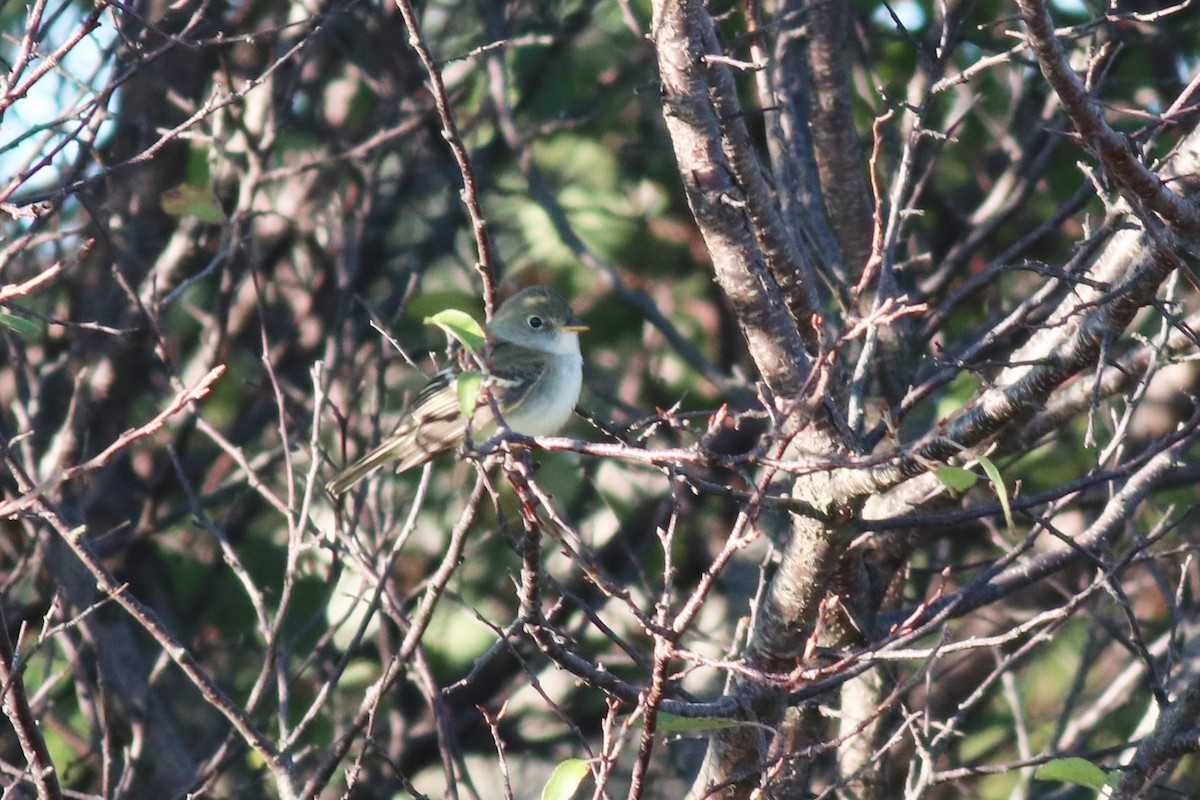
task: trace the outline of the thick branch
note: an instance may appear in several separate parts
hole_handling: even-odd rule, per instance
[[[849,3],[844,0],[818,1],[809,5],[809,29],[808,55],[813,87],[810,117],[815,159],[819,172],[825,203],[845,262],[851,273],[856,275],[866,264],[871,253],[872,207],[870,192],[866,183],[860,141],[854,126],[851,105],[849,65]]]
[[[1037,57],[1042,73],[1058,95],[1068,116],[1087,147],[1096,154],[1110,179],[1172,226],[1190,234],[1200,233],[1200,209],[1168,188],[1167,183],[1138,159],[1128,139],[1110,127],[1104,119],[1100,104],[1090,96],[1083,83],[1071,68],[1067,57],[1054,33],[1054,29],[1046,4],[1040,0],[1017,0],[1028,31],[1028,44]]]
[[[870,470],[839,470],[835,479],[836,492],[844,500],[878,493],[927,470],[929,461],[942,461],[966,447],[974,447],[1025,422],[1042,410],[1053,392],[1071,378],[1096,364],[1103,342],[1112,340],[1126,329],[1136,313],[1153,299],[1160,284],[1181,262],[1177,254],[1190,248],[1195,243],[1175,237],[1167,230],[1149,231],[1135,227],[1133,218],[1127,227],[1113,235],[1072,295],[1077,301],[1063,306],[1009,359],[1014,365],[1002,371],[994,383],[937,432],[893,462]],[[1187,135],[1161,169],[1162,178],[1171,180],[1188,198],[1200,191],[1200,128]]]
[[[804,0],[785,0],[773,16],[771,29],[777,37],[770,52],[764,43],[754,60],[767,66],[756,75],[761,103],[765,110],[766,140],[775,182],[775,191],[786,223],[819,270],[823,271],[832,291],[839,295],[843,307],[849,307],[849,285],[840,246],[831,228],[823,197],[820,176],[814,157],[809,100],[812,91],[808,60],[806,31],[802,26]]]
[[[1160,710],[1160,715],[1154,730],[1144,737],[1114,790],[1113,797],[1125,800],[1144,796],[1146,785],[1173,762],[1187,755],[1200,752],[1200,732],[1196,722],[1200,715],[1200,675],[1196,670],[1198,651],[1195,618],[1185,621],[1180,632],[1181,638],[1186,638],[1183,657],[1179,663],[1178,685],[1174,693],[1176,698]]]
[[[657,49],[665,118],[691,208],[712,258],[717,280],[734,308],[752,357],[766,382],[777,395],[798,395],[812,367],[806,348],[815,353],[819,336],[813,320],[818,308],[812,270],[789,240],[750,143],[727,65],[706,62],[706,56],[718,55],[714,25],[702,3],[691,0],[671,2],[656,0],[653,10],[652,35]]]

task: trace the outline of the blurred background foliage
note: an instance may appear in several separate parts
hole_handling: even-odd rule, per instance
[[[429,474],[379,475],[341,508],[319,492],[325,477],[390,431],[426,375],[447,362],[445,340],[421,320],[448,306],[483,314],[478,257],[457,168],[442,136],[425,74],[394,4],[358,2],[90,2],[0,3],[6,105],[0,108],[3,219],[0,284],[16,285],[61,264],[57,276],[3,303],[0,425],[9,451],[35,485],[98,454],[124,431],[143,425],[215,365],[226,367],[210,393],[103,464],[55,488],[48,497],[109,568],[273,741],[284,742],[301,775],[321,762],[385,669],[471,495],[476,466],[442,458]],[[755,374],[691,217],[663,122],[648,0],[433,1],[417,4],[424,37],[442,71],[458,131],[470,155],[502,295],[534,282],[557,286],[588,325],[583,409],[605,427],[653,447],[692,446],[722,403],[752,409]],[[917,435],[967,404],[1002,366],[1003,351],[956,363],[955,354],[1043,284],[1032,264],[1064,268],[1105,220],[1106,202],[1019,40],[1013,5],[995,0],[943,5],[853,2],[853,112],[865,171],[874,122],[882,116],[878,176],[887,190],[920,109],[914,204],[902,241],[905,291],[945,313],[937,329],[920,332],[923,371],[954,363],[958,370],[900,423],[899,438]],[[150,638],[109,601],[37,643],[40,628],[65,623],[102,599],[55,548],[51,531],[28,511],[0,521],[0,607],[60,782],[75,797],[279,796],[268,768]],[[495,746],[476,705],[505,715],[499,727],[517,797],[535,797],[555,762],[602,751],[605,694],[553,667],[528,641],[500,640],[518,613],[520,512],[511,490],[495,476],[409,674],[391,690],[333,778],[326,796],[382,797],[444,794],[444,756],[458,764],[459,796],[498,797]],[[569,598],[561,629],[577,651],[631,682],[644,682],[653,643],[624,604],[654,612],[665,562],[656,534],[671,520],[674,586],[686,597],[720,550],[740,505],[732,498],[683,488],[666,469],[563,452],[536,452],[537,480],[579,539],[546,538],[547,595]],[[1124,637],[1082,618],[1069,621],[972,712],[944,766],[1001,764],[1036,754],[1117,676],[1103,666]],[[1178,134],[1159,119],[1193,78],[1200,54],[1200,22],[1190,5],[1162,20],[1096,22],[1103,9],[1072,2],[1052,6],[1075,54],[1111,47],[1099,70],[1106,118],[1152,154],[1163,154]],[[1101,447],[1127,432],[1110,424],[1120,399],[999,461],[1009,489],[1037,494],[1096,469],[1089,427]],[[734,653],[772,544],[762,537],[721,573],[687,644],[717,659]],[[938,590],[947,564],[969,573],[1021,538],[996,518],[930,539],[914,552],[902,596],[908,604]],[[995,663],[970,653],[938,667],[939,698],[914,685],[909,706],[948,716]],[[1187,417],[1196,375],[1189,362],[1135,419],[1145,441]],[[945,782],[928,796],[1044,796],[1019,769]],[[668,738],[653,773],[653,796],[671,796],[693,770],[702,734]],[[1094,749],[1125,743],[1151,697],[1141,686],[1087,731]],[[747,3],[712,2],[729,57],[748,61]],[[972,622],[980,633],[1052,604],[1056,587],[1044,585]],[[639,312],[629,297],[646,297],[726,382],[719,386]],[[21,749],[7,732],[0,740],[5,796],[29,797]],[[720,692],[723,671],[690,664],[673,685],[706,698]],[[766,151],[753,71],[737,73],[748,125]],[[1134,605],[1149,637],[1172,623],[1160,591]],[[1195,544],[1190,518],[1164,540],[1182,560]],[[709,480],[745,490],[747,473],[706,465]],[[1196,503],[1192,484],[1158,501],[1155,514]],[[1197,790],[1194,758],[1171,780],[1178,797]],[[1011,202],[1015,207],[975,241],[985,207]],[[565,433],[587,441],[613,438],[580,418]],[[795,26],[764,3],[769,37]],[[600,593],[588,571],[601,571],[625,596]],[[900,796],[905,771],[895,766],[882,796]],[[112,627],[131,629],[127,650],[103,638]],[[1004,267],[957,297],[954,293],[1000,260]],[[727,448],[748,452],[756,421]],[[1112,5],[1112,10],[1154,12],[1155,2]],[[1139,330],[1151,337],[1163,318],[1146,314]],[[985,482],[961,502],[994,500]],[[1195,124],[1193,100],[1172,124]],[[1097,510],[1081,501],[1074,530]],[[690,423],[667,409],[701,412]],[[9,475],[4,498],[22,495]],[[1113,358],[1138,342],[1114,342]]]

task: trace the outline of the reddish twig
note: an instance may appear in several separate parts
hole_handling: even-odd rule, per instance
[[[395,0],[408,32],[408,43],[416,53],[426,72],[442,129],[442,134],[451,150],[463,181],[462,200],[470,218],[478,257],[476,266],[481,278],[486,316],[490,320],[495,309],[496,273],[485,218],[480,204],[475,176],[468,154],[459,134],[439,67],[424,41],[416,14],[410,0]]]
[[[37,486],[32,486],[19,497],[0,505],[0,517],[10,516],[34,506],[38,499],[59,486],[83,473],[97,469],[109,463],[111,459],[131,444],[156,432],[173,416],[192,403],[207,395],[212,385],[225,371],[224,364],[212,368],[194,387],[180,391],[165,409],[145,424],[125,431],[98,454],[85,462],[66,469]]]
[[[24,664],[17,656],[8,634],[7,623],[0,627],[0,707],[12,726],[28,767],[27,773],[36,787],[39,800],[57,800],[63,796],[57,778],[57,770],[47,747],[39,725],[29,702],[22,677]],[[0,623],[5,620],[0,610]]]

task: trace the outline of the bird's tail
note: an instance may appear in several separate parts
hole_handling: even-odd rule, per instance
[[[389,436],[374,449],[342,471],[325,485],[326,491],[334,497],[340,496],[364,479],[377,469],[396,458],[410,448],[413,429],[407,426]]]

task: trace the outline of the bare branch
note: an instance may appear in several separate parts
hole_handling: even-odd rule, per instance
[[[1056,37],[1046,4],[1040,0],[1017,0],[1028,31],[1028,44],[1037,57],[1043,74],[1057,93],[1066,112],[1088,148],[1099,157],[1108,178],[1184,234],[1193,236],[1200,232],[1200,211],[1194,203],[1181,198],[1158,174],[1146,167],[1136,155],[1129,141],[1111,128],[1104,119],[1100,107],[1071,68],[1063,49]]]

